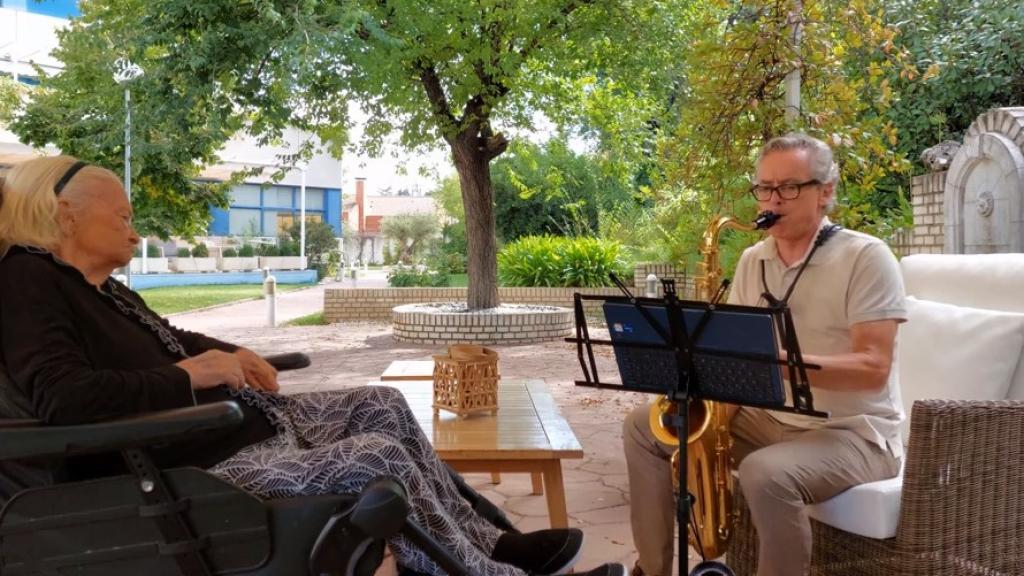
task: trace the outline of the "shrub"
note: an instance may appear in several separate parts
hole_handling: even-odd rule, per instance
[[[617,243],[593,238],[573,238],[567,242],[564,250],[563,263],[563,278],[565,286],[580,287],[599,287],[612,285],[609,274],[614,273],[621,278],[625,279],[628,273],[627,266],[620,258],[621,248]]]
[[[209,251],[207,246],[203,243],[198,243],[192,250],[192,256],[199,258],[204,258],[209,257]]]
[[[162,257],[162,255],[160,247],[154,244],[147,244],[147,258],[158,258]]]
[[[503,286],[518,286],[539,287],[562,286],[562,249],[566,239],[561,237],[549,236],[525,236],[507,245],[498,253],[499,278]]]
[[[407,266],[399,265],[394,267],[388,276],[388,282],[390,287],[447,287],[449,282],[449,275],[443,271],[437,272],[430,272],[426,270],[421,270],[414,266]]]
[[[466,258],[464,254],[448,253],[450,254],[441,254],[432,260],[431,264],[434,269],[450,274],[464,274],[466,271]]]
[[[391,242],[385,239],[382,252],[383,265],[392,265],[396,263],[396,259],[391,248]]]
[[[185,247],[179,247],[177,250],[177,257],[182,258],[186,258],[191,256],[192,254],[189,248]]]
[[[609,273],[613,272],[623,278],[628,274],[628,266],[621,259],[621,248],[618,243],[594,238],[572,238],[549,236],[528,236],[506,245],[498,255],[499,277],[504,286],[549,287],[589,287],[610,286]]]
[[[249,244],[243,244],[238,251],[238,256],[250,258],[255,256],[256,252],[253,246]]]
[[[227,248],[222,251],[222,256],[226,258],[233,257],[237,257],[238,253],[237,252],[234,248]]]
[[[272,257],[281,255],[279,248],[275,245],[271,244],[260,244],[256,250],[256,253],[260,256]]]
[[[299,256],[300,250],[299,242],[286,236],[281,236],[278,240],[278,248],[280,256]]]
[[[306,224],[306,254],[309,266],[317,271],[318,279],[322,279],[330,275],[335,275],[337,267],[340,263],[340,256],[338,242],[333,228],[327,222],[310,220]],[[289,230],[294,246],[294,254],[299,255],[299,247],[298,242],[301,237],[301,222],[295,222]],[[332,258],[336,259],[332,265]]]

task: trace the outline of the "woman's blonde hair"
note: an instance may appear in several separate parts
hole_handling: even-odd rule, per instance
[[[58,213],[59,198],[54,189],[56,184],[79,159],[70,156],[38,157],[15,165],[0,176],[0,255],[4,254],[10,246],[18,244],[49,250],[55,250],[61,241]],[[108,176],[117,179],[116,175],[106,169],[88,164],[74,176],[61,191],[60,197],[70,198],[80,194],[84,183],[91,176]]]

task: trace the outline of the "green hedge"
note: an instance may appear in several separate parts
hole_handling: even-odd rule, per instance
[[[392,287],[447,287],[449,284],[449,275],[445,271],[432,272],[425,270],[420,271],[415,266],[405,266],[399,265],[394,267],[388,276],[388,284]]]
[[[551,236],[526,236],[505,246],[498,255],[498,269],[501,282],[503,286],[537,287],[593,287],[610,286],[609,273],[613,272],[622,277],[629,275],[629,267],[622,259],[621,246],[616,242],[584,237],[574,238]]]

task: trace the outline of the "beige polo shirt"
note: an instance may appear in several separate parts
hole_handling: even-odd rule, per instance
[[[850,328],[857,323],[886,319],[907,320],[903,284],[897,261],[888,247],[876,237],[844,229],[836,233],[815,253],[794,290],[789,302],[802,353],[825,355],[852,352]],[[807,429],[826,427],[849,429],[882,448],[889,448],[895,457],[902,457],[903,449],[900,426],[905,417],[900,396],[897,370],[893,366],[886,385],[876,392],[823,390],[812,386],[814,408],[832,414],[828,420],[784,412],[768,412],[780,422]],[[730,303],[764,307],[761,265],[764,261],[766,286],[776,298],[783,298],[807,255],[787,268],[779,258],[774,238],[768,237],[742,253],[729,296]],[[786,386],[787,404],[792,404],[788,382]],[[825,217],[821,227],[830,224]]]

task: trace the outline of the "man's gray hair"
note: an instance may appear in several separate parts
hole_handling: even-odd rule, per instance
[[[832,150],[825,142],[805,134],[796,132],[773,138],[764,145],[758,157],[758,165],[766,155],[772,152],[795,150],[806,150],[810,164],[812,177],[822,183],[835,183],[838,179],[838,167],[834,161]]]

